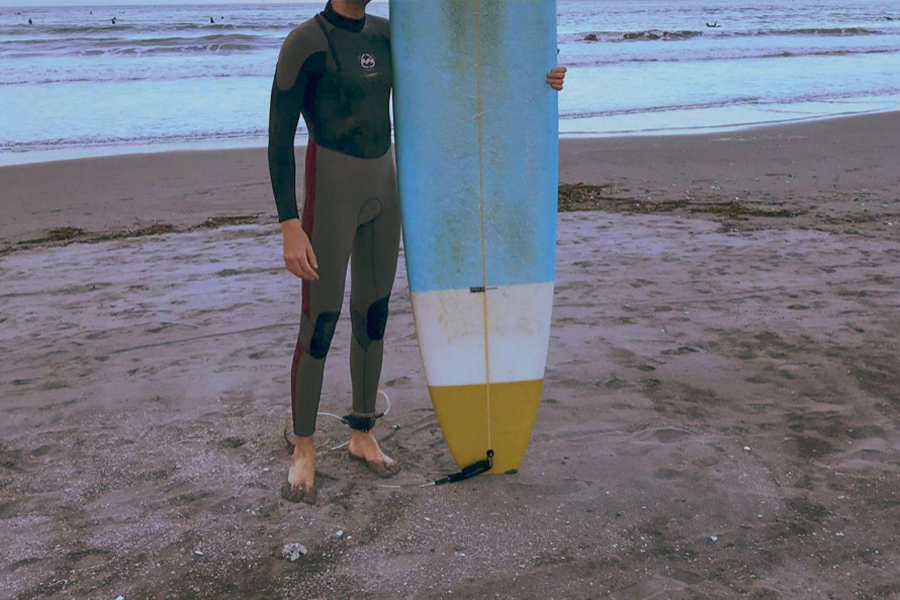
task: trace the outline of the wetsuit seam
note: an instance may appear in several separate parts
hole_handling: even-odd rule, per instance
[[[318,17],[320,15],[316,15],[316,21],[319,25],[326,40],[328,47],[329,53],[330,53],[339,73],[342,72],[342,67],[336,51],[334,47],[333,43],[329,34],[326,27]]]
[[[381,217],[380,213],[371,223],[372,227],[372,233],[370,236],[370,267],[373,279],[373,288],[375,292],[375,303],[380,298],[380,294],[377,279],[377,271],[375,267],[375,248],[374,239],[375,241],[374,229],[376,224],[375,222]],[[368,309],[367,307],[367,328],[368,326]],[[381,205],[381,201],[376,198],[375,199]]]
[[[377,283],[377,271],[375,265],[375,233],[376,221],[380,218],[380,214],[371,222],[370,239],[370,269],[372,274],[375,302],[377,302],[379,295],[379,289]],[[369,333],[370,322],[369,322],[372,304],[367,308],[366,317],[366,334],[369,339],[369,344],[371,347],[372,340]],[[364,407],[368,410],[368,393],[364,398]],[[368,347],[366,353],[366,366],[368,363]],[[375,198],[375,200],[381,204],[379,199]],[[366,378],[366,384],[368,383]]]
[[[362,399],[363,410],[365,411],[367,407],[368,387],[367,369],[368,365],[368,352],[372,341],[369,337],[368,332],[368,306],[364,315],[366,328],[365,331],[366,345],[363,349],[363,370],[362,377],[363,387],[361,401]],[[374,239],[374,235],[370,235],[370,239]]]
[[[364,410],[367,406],[368,385],[367,377],[368,355],[368,349],[365,348],[363,356],[363,371],[362,376],[363,380],[363,385],[362,402]]]

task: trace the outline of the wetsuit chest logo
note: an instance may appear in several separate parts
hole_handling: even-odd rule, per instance
[[[362,67],[366,69],[370,69],[375,67],[375,59],[370,53],[365,53],[360,56],[360,63]]]

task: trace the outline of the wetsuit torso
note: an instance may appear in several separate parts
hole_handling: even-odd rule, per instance
[[[293,144],[299,118],[303,117],[312,143],[357,158],[378,158],[386,153],[391,143],[389,101],[392,83],[392,70],[388,21],[371,15],[359,21],[346,18],[334,11],[329,3],[323,12],[295,28],[284,42],[278,62],[271,98],[269,148],[269,165],[280,220],[297,217]]]
[[[400,221],[394,164],[391,151],[389,103],[392,75],[388,22],[372,15],[356,21],[337,14],[329,3],[323,12],[295,28],[285,41],[279,57],[271,97],[269,139],[269,167],[279,222],[298,217],[317,257],[319,280],[303,282],[300,327],[291,372],[291,386],[294,434],[306,437],[314,432],[326,358],[343,303],[347,265],[351,262],[350,310],[352,333],[350,360],[353,395],[352,426],[364,429],[373,423],[365,418],[374,414],[383,353],[383,338],[399,249]],[[293,142],[301,115],[309,132],[305,163],[303,210],[298,214],[296,195],[296,172]]]

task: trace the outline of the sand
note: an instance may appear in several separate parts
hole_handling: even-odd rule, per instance
[[[841,230],[846,223],[856,232],[860,223],[879,230],[878,221],[900,221],[900,111],[789,125],[761,127],[738,132],[689,136],[629,137],[602,139],[566,139],[561,146],[561,182],[605,184],[614,195],[637,202],[737,202],[773,209],[811,211],[810,219],[792,222],[790,227],[811,226]],[[275,215],[264,148],[219,151],[190,151],[107,157],[0,167],[0,255],[33,241],[43,242],[54,228],[80,229],[83,233],[60,231],[58,237],[92,240],[156,230],[182,230],[206,225],[209,218],[235,218],[242,222],[271,223]],[[303,148],[297,148],[298,164],[302,164]]]
[[[674,599],[750,597],[759,599],[886,598],[900,595],[900,312],[900,169],[897,164],[900,117],[890,114],[708,136],[565,141],[562,180],[587,185],[562,189],[566,209],[592,208],[560,214],[559,271],[544,397],[529,453],[519,473],[435,488],[416,487],[454,469],[427,399],[402,259],[388,327],[384,384],[393,408],[378,428],[386,449],[406,467],[393,489],[333,448],[346,440],[346,429],[325,416],[320,420],[319,502],[313,507],[285,503],[278,495],[290,458],[281,433],[286,418],[288,370],[299,313],[297,281],[284,272],[258,150],[93,159],[0,169],[5,253],[0,259],[0,590],[3,598],[373,598]],[[344,312],[330,357],[322,409],[341,413],[349,403],[349,319]],[[73,239],[21,244],[62,226],[84,230]],[[174,233],[126,237],[156,220],[172,226]],[[285,543],[303,543],[309,554],[292,563],[280,554]],[[209,217],[248,216],[238,225],[199,228]]]

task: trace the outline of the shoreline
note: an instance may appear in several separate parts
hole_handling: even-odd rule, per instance
[[[660,126],[649,129],[598,130],[599,121],[626,121],[635,116],[642,119],[652,118],[653,111],[602,117],[587,117],[575,116],[560,118],[560,139],[602,139],[709,135],[747,131],[763,128],[785,126],[889,113],[900,112],[900,97],[890,97],[890,107],[853,110],[784,119],[761,120],[749,122],[697,125],[692,127]],[[69,148],[7,153],[0,156],[0,168],[57,162],[121,156],[139,156],[177,152],[220,152],[244,149],[266,148],[266,136],[255,138],[243,138],[235,140],[203,141],[181,141],[158,143],[148,149],[139,143],[106,146]],[[724,115],[733,110],[741,111],[748,116],[770,113],[768,108],[736,106],[698,110],[719,112]],[[872,98],[863,97],[831,100],[835,103],[863,103],[876,101],[880,97]],[[575,125],[586,122],[595,124],[589,131],[583,131]],[[307,137],[306,132],[298,131],[297,138],[298,147]],[[683,109],[682,113],[689,115],[697,109]],[[790,108],[800,107],[805,103],[798,103]],[[670,113],[667,120],[673,120]]]
[[[560,183],[606,185],[600,204],[594,192],[578,192],[588,207],[621,211],[636,203],[647,213],[652,205],[659,212],[696,210],[698,204],[737,203],[751,211],[765,208],[797,213],[798,223],[810,227],[839,227],[848,218],[860,231],[879,227],[900,232],[900,173],[892,166],[900,151],[900,111],[753,128],[730,133],[561,139]],[[226,150],[183,151],[89,158],[0,167],[0,209],[6,217],[0,236],[0,256],[25,246],[190,230],[218,223],[241,222],[275,223],[264,147]]]

